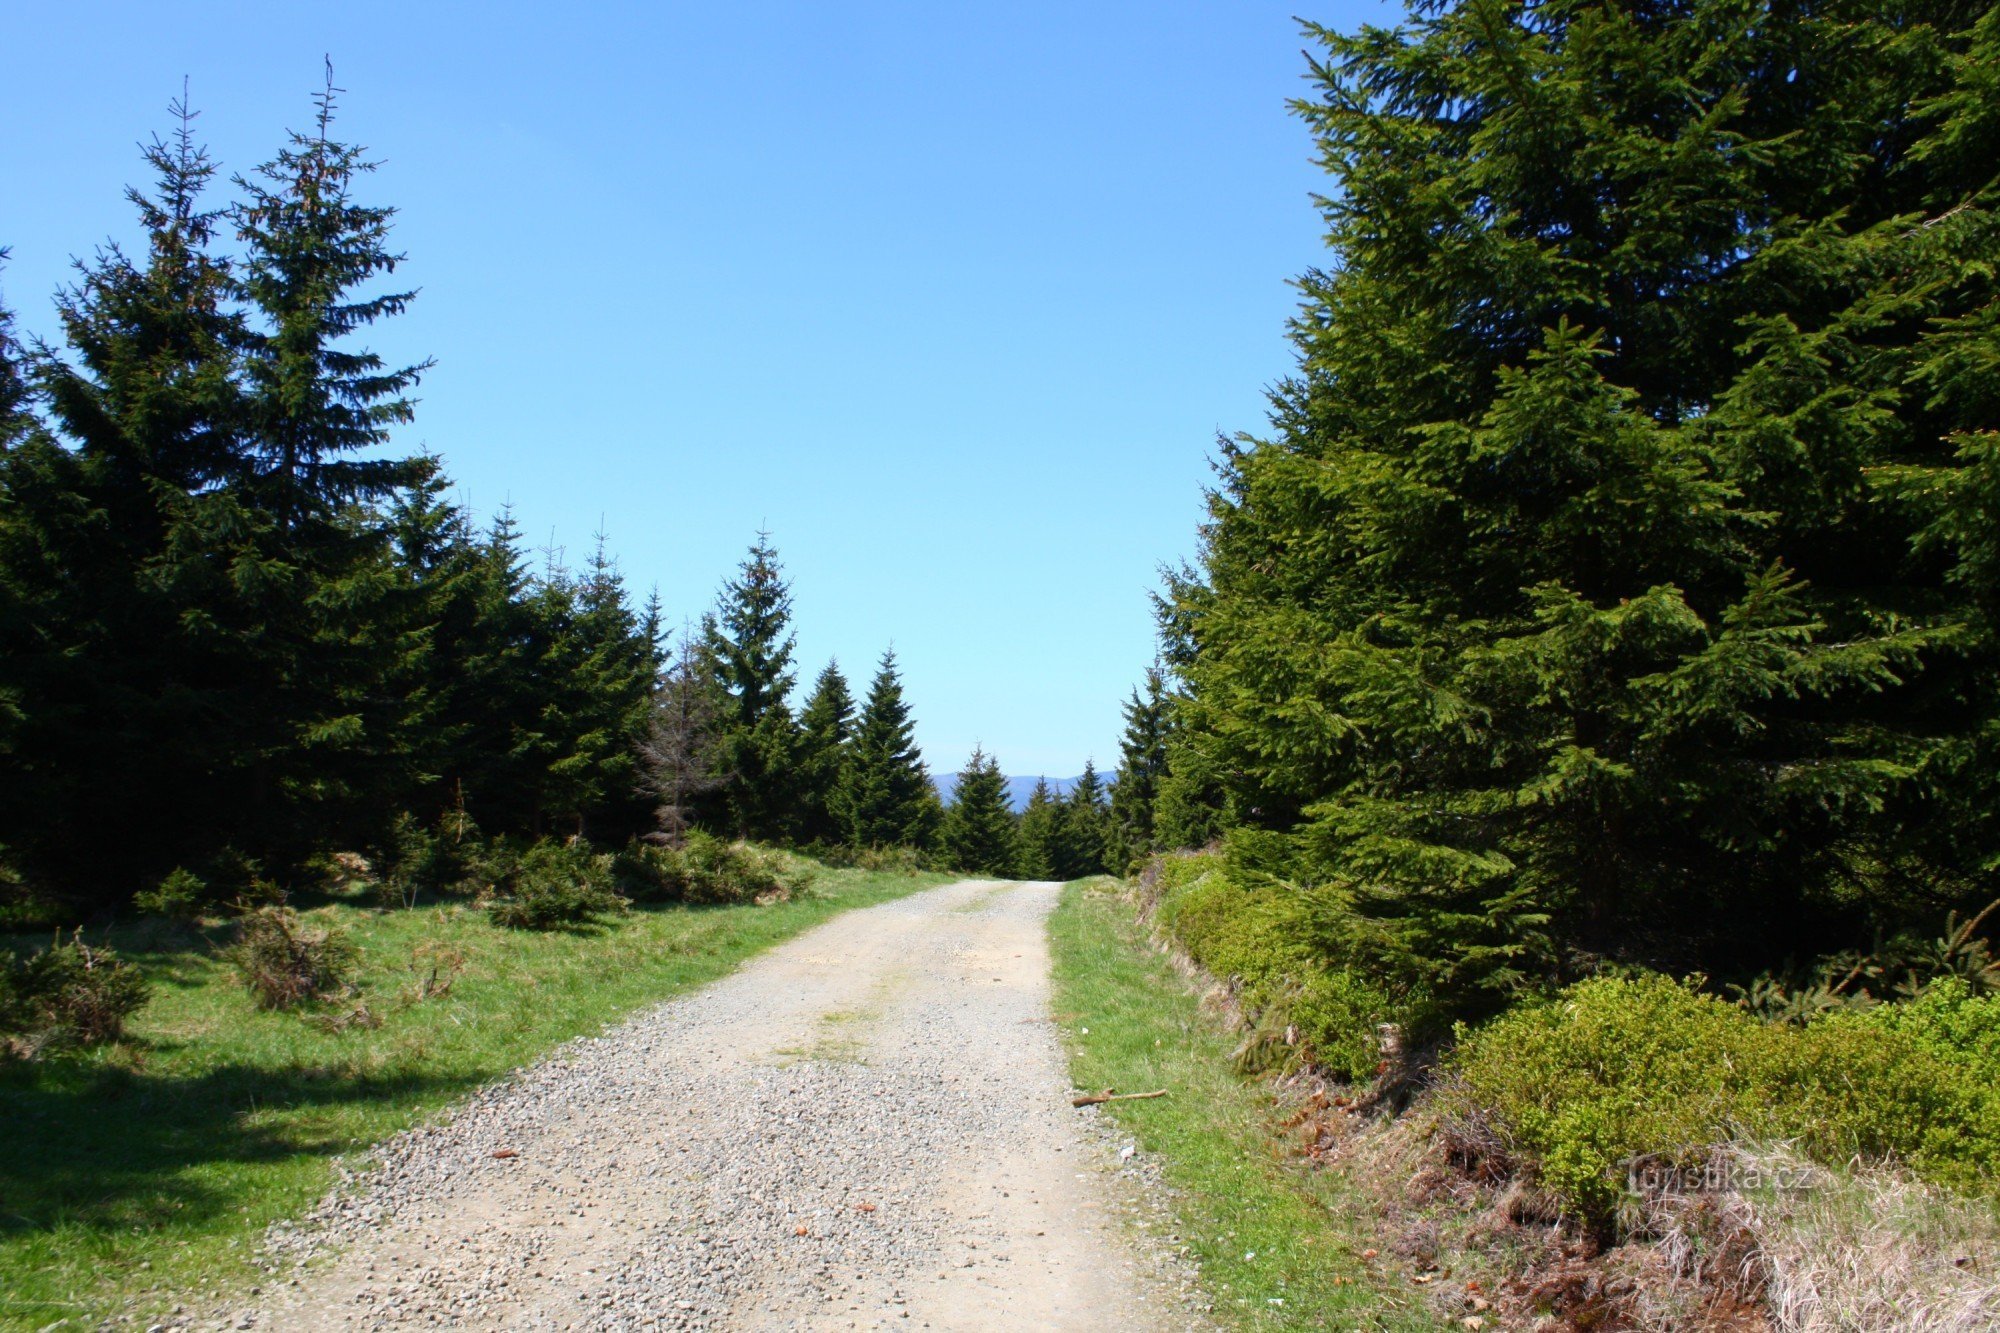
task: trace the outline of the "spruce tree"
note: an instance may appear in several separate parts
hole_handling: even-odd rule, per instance
[[[940,855],[947,866],[968,873],[992,876],[1013,875],[1017,861],[1016,820],[1006,801],[1006,780],[996,760],[976,747],[955,783],[952,802],[946,809],[938,838]]]
[[[411,391],[430,362],[396,368],[350,341],[375,323],[404,312],[414,293],[367,291],[401,262],[386,244],[394,209],[359,203],[355,190],[374,166],[361,148],[332,138],[337,93],[329,70],[310,132],[294,132],[276,157],[236,183],[245,196],[234,217],[243,249],[240,285],[254,318],[243,373],[254,470],[245,488],[247,511],[255,520],[228,558],[253,577],[260,598],[238,630],[239,650],[254,679],[244,702],[264,842],[274,857],[292,858],[327,840],[354,839],[381,823],[398,780],[398,703],[387,686],[405,649],[399,580],[389,557],[388,529],[374,505],[421,478],[423,460],[381,455],[394,427],[412,419]]]
[[[791,596],[768,533],[760,531],[736,577],[724,584],[708,642],[721,685],[729,700],[718,756],[728,816],[738,836],[774,840],[789,839],[797,829],[798,795],[793,778],[798,731],[786,701],[795,682],[792,667],[795,640],[790,630]]]
[[[276,516],[281,531],[332,519],[354,502],[381,499],[416,479],[415,461],[363,456],[389,441],[391,428],[413,420],[414,402],[408,395],[432,362],[391,369],[377,353],[344,345],[351,336],[408,308],[415,291],[364,294],[360,289],[382,275],[392,275],[403,258],[386,245],[395,209],[356,202],[354,187],[376,167],[363,148],[331,138],[337,95],[329,64],[311,132],[294,132],[276,157],[236,183],[247,197],[237,211],[237,230],[245,248],[243,292],[263,321],[246,366],[259,462],[258,487],[262,504]]]
[[[848,842],[856,847],[875,848],[906,846],[922,849],[930,846],[941,816],[938,799],[914,739],[914,726],[897,671],[894,651],[885,651],[856,726],[838,812]]]
[[[1161,781],[1167,768],[1167,703],[1163,671],[1157,664],[1147,670],[1144,695],[1137,688],[1123,707],[1125,724],[1119,765],[1111,792],[1106,845],[1107,868],[1125,874],[1138,861],[1159,848],[1155,835],[1155,813]]]
[[[1172,581],[1167,619],[1188,688],[1167,782],[1248,831],[1231,849],[1256,869],[1336,887],[1361,916],[1337,941],[1438,1014],[1471,1013],[1608,959],[1733,976],[1994,895],[1995,843],[1966,844],[1952,827],[1953,791],[1988,779],[1995,722],[1994,643],[1976,603],[1990,539],[1996,230],[1985,6],[1812,4],[1785,14],[1701,6],[1652,10],[1596,0],[1527,7],[1465,1],[1418,7],[1402,27],[1343,36],[1315,28],[1319,98],[1299,104],[1333,180],[1323,204],[1334,262],[1303,277],[1297,375],[1276,391],[1269,435],[1227,447],[1196,576]]]
[[[1087,760],[1083,773],[1064,799],[1057,871],[1057,877],[1066,880],[1104,873],[1111,828],[1103,784],[1094,767],[1094,762]]]
[[[6,454],[0,563],[18,601],[7,615],[0,694],[14,694],[24,722],[8,769],[0,804],[24,823],[0,837],[18,839],[42,881],[93,898],[116,898],[124,885],[194,859],[205,842],[237,831],[244,768],[230,688],[237,668],[236,646],[209,631],[241,597],[193,597],[177,572],[187,562],[217,561],[200,519],[217,511],[235,517],[230,487],[242,475],[241,398],[235,379],[246,331],[231,305],[234,283],[229,264],[212,250],[219,214],[202,206],[215,166],[193,137],[194,114],[182,100],[170,105],[178,130],[144,149],[154,188],[126,191],[146,233],[146,254],[137,260],[111,244],[77,266],[78,280],[56,298],[67,357],[43,348],[34,357],[34,377],[62,445],[33,428]],[[124,834],[106,839],[97,832],[115,810]],[[16,369],[5,392],[18,406],[24,385]],[[152,794],[134,807],[133,790]]]
[[[844,840],[839,814],[840,794],[846,781],[850,743],[855,729],[854,705],[849,687],[836,662],[829,662],[816,680],[813,691],[799,714],[799,735],[794,768],[797,797],[797,836],[802,843],[817,845],[833,844]]]
[[[602,836],[614,842],[638,830],[632,802],[641,789],[635,740],[648,729],[660,666],[658,647],[641,617],[632,610],[622,577],[599,537],[587,568],[577,577],[554,571],[545,590],[559,631],[545,684],[549,732],[562,734],[561,753],[549,767],[548,812],[568,834]]]
[[[724,703],[698,638],[684,632],[679,648],[654,697],[648,726],[639,746],[646,789],[656,798],[655,816],[658,838],[671,846],[680,846],[697,822],[701,799],[719,783],[715,753]]]
[[[1020,816],[1017,833],[1016,876],[1030,880],[1053,880],[1061,878],[1063,862],[1066,808],[1056,797],[1046,778],[1038,778],[1026,807]]]

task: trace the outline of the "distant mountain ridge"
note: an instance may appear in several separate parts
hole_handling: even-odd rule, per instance
[[[1005,780],[1007,798],[1011,808],[1017,812],[1025,810],[1037,781],[1044,780],[1038,776],[1008,776]],[[932,773],[931,780],[944,804],[950,805],[957,775]],[[1080,780],[1079,776],[1047,779],[1051,790],[1059,796],[1066,796]],[[1107,783],[1109,779],[1100,775]]]

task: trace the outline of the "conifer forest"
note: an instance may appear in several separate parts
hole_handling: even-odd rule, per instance
[[[427,371],[366,350],[416,302],[369,148],[347,141],[333,77],[261,166],[218,163],[184,100],[142,149],[126,201],[144,244],[91,248],[51,304],[14,289],[0,315],[0,1016],[0,1105],[57,1122],[56,1089],[96,1106],[219,1027],[145,1025],[208,967],[249,1022],[313,1023],[311,1042],[376,1041],[388,938],[415,1015],[485,948],[578,986],[613,940],[744,917],[727,944],[649,943],[647,956],[716,954],[701,983],[825,915],[966,879],[1047,889],[1056,1028],[1072,1083],[1176,1188],[1172,1229],[1209,1304],[1164,1328],[1975,1329],[2000,1319],[2000,244],[2000,9],[1985,1],[1417,0],[1379,25],[1311,25],[1293,128],[1317,167],[1320,253],[1298,255],[1286,375],[1268,388],[1268,415],[1217,438],[1202,524],[1151,594],[1158,655],[1132,662],[1118,749],[1034,781],[980,744],[957,774],[932,773],[893,645],[868,664],[802,659],[781,530],[752,532],[708,605],[671,607],[630,580],[608,535],[571,554],[456,499],[449,457],[409,446]],[[106,1192],[87,1153],[43,1174],[0,1154],[0,1284],[25,1283],[22,1328],[144,1301],[43,1239]],[[562,1030],[468,1056],[459,1076],[334,1133],[372,1144],[563,1041],[669,994],[634,982]],[[284,1047],[180,1105],[182,1136],[253,1103],[306,1106],[326,1055]],[[1196,1063],[1258,1101],[1223,1149],[1225,1095],[1187,1096]],[[297,1214],[325,1175],[228,1187]],[[1816,1182],[1781,1199],[1735,1182],[1750,1168]],[[1210,1188],[1203,1161],[1283,1160]],[[77,1226],[164,1226],[138,1202]],[[414,946],[394,932],[427,911],[445,932]],[[423,1071],[429,1034],[392,1070]]]

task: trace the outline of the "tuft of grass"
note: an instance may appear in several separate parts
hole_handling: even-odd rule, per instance
[[[341,930],[356,950],[351,980],[382,1021],[372,1028],[313,1025],[294,1013],[260,1010],[221,951],[228,932],[144,921],[110,930],[109,942],[144,971],[153,998],[130,1019],[124,1044],[0,1070],[0,1328],[85,1327],[124,1313],[142,1317],[184,1299],[205,1299],[255,1281],[252,1260],[265,1227],[308,1207],[332,1184],[334,1158],[361,1151],[566,1040],[601,1029],[630,1011],[721,976],[755,953],[848,909],[879,903],[951,879],[947,875],[841,870],[820,875],[812,893],[765,905],[643,907],[612,922],[553,933],[506,931],[463,905],[442,905],[384,913],[368,909],[364,890],[301,914],[313,929]],[[450,980],[440,983],[439,958],[450,959]]]
[[[1068,884],[1050,923],[1056,1012],[1069,1049],[1072,1079],[1077,1087],[1132,1092],[1166,1088],[1166,1098],[1109,1104],[1105,1109],[1162,1166],[1182,1238],[1190,1247],[1220,1322],[1242,1329],[1412,1329],[1436,1327],[1435,1317],[1388,1293],[1360,1255],[1369,1242],[1352,1219],[1368,1215],[1368,1203],[1332,1173],[1305,1169],[1279,1135],[1268,1083],[1240,1078],[1232,1072],[1233,1037],[1202,1010],[1186,982],[1150,943],[1115,881],[1101,878]]]

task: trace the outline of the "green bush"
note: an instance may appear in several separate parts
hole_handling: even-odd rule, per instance
[[[612,888],[612,857],[590,852],[586,846],[543,840],[526,850],[489,907],[492,919],[501,926],[525,929],[547,929],[583,923],[626,908],[627,902]]]
[[[32,1053],[52,1045],[95,1045],[120,1039],[127,1017],[145,1002],[149,989],[139,969],[119,958],[112,949],[87,945],[80,933],[0,967],[0,1030],[18,1047]]]
[[[813,859],[831,867],[859,869],[870,872],[915,873],[935,869],[932,858],[920,848],[900,845],[879,847],[842,844],[815,845],[806,849]]]
[[[211,903],[210,886],[199,876],[184,868],[175,868],[155,889],[141,891],[134,897],[133,906],[140,913],[164,917],[176,921],[186,922],[196,920]]]
[[[1535,1167],[1542,1182],[1568,1205],[1590,1219],[1609,1218],[1623,1188],[1625,1167],[1636,1157],[1692,1163],[1737,1126],[1768,1128],[1760,1087],[1777,1030],[1725,1002],[1662,976],[1635,979],[1599,978],[1579,984],[1553,1000],[1518,1007],[1462,1042],[1451,1062],[1469,1110],[1491,1118],[1518,1154]]]
[[[1789,1140],[1822,1161],[1839,1164],[1854,1156],[1899,1160],[1928,1179],[1980,1187],[2000,1168],[2000,1103],[1993,1052],[2000,1025],[1993,1002],[1945,986],[1911,1003],[1834,1014],[1804,1027],[1764,1022],[1719,999],[1661,975],[1587,980],[1549,1001],[1522,1006],[1465,1038],[1451,1060],[1456,1110],[1490,1121],[1513,1151],[1568,1208],[1593,1222],[1611,1219],[1635,1159],[1695,1164],[1715,1145],[1737,1138]]]
[[[259,1008],[281,1010],[339,997],[351,992],[350,975],[358,953],[343,933],[331,927],[312,925],[289,907],[269,906],[250,911],[238,922],[235,939],[226,952]]]
[[[1855,1155],[1897,1158],[1928,1179],[1968,1188],[1990,1188],[2000,1164],[2000,998],[1972,995],[1962,980],[1952,979],[1931,987],[1911,1001],[1832,1015],[1782,1041],[1773,1076],[1783,1131],[1820,1159],[1836,1162]]]
[[[695,831],[679,849],[635,841],[610,860],[610,876],[618,892],[635,901],[712,905],[785,899],[807,890],[816,874],[815,867],[805,858],[744,843],[732,843]]]
[[[384,908],[412,908],[424,892],[441,895],[474,895],[492,882],[491,870],[499,869],[503,876],[513,870],[513,858],[481,837],[477,826],[466,816],[453,812],[443,817],[435,829],[427,829],[408,813],[398,815],[391,827],[387,845],[377,854],[376,863],[383,869],[377,882],[377,894]]]
[[[1355,967],[1343,965],[1326,943],[1329,904],[1282,883],[1270,882],[1251,887],[1232,875],[1218,854],[1162,857],[1150,879],[1158,895],[1158,923],[1207,971],[1233,986],[1258,1035],[1275,1040],[1289,1028],[1293,1041],[1254,1040],[1245,1046],[1245,1067],[1255,1068],[1277,1059],[1307,1061],[1341,1076],[1360,1081],[1375,1072],[1379,1059],[1376,1029],[1383,1022],[1408,1022],[1408,1007]]]
[[[729,904],[789,897],[809,889],[814,874],[809,862],[745,843],[732,843],[698,832],[690,834],[681,853],[687,868],[686,901],[699,904]]]
[[[613,857],[611,868],[612,881],[616,891],[634,902],[651,903],[685,900],[690,880],[688,861],[677,848],[634,840]]]

